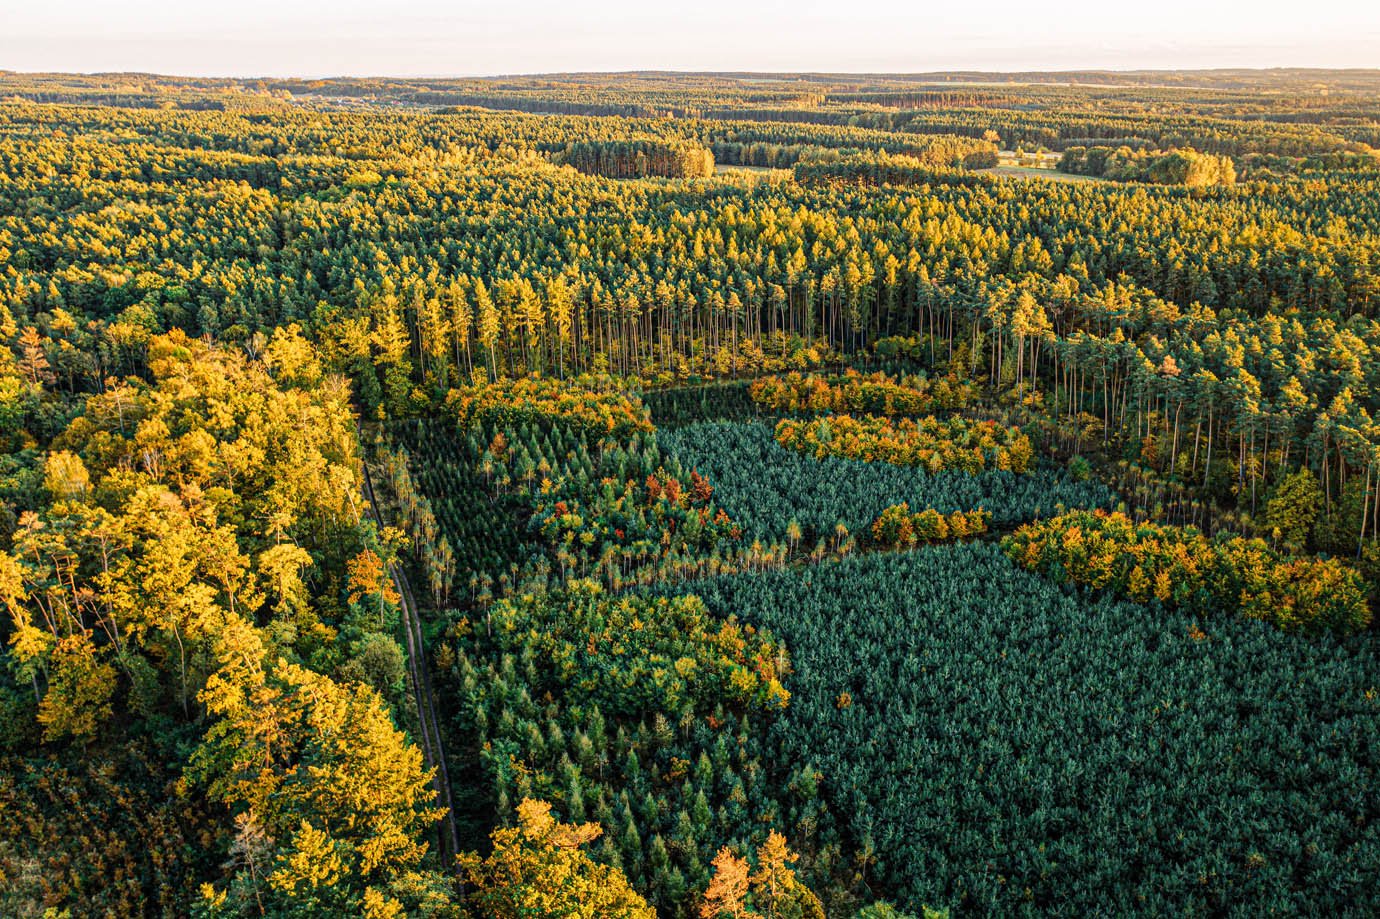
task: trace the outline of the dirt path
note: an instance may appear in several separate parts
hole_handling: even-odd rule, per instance
[[[456,870],[455,857],[459,851],[450,783],[440,727],[426,655],[426,648],[414,596],[405,572],[399,564],[390,564],[390,570],[400,598],[401,615],[404,627],[410,680],[413,687],[420,728],[420,741],[426,768],[435,770],[432,783],[436,793],[437,804],[446,810],[439,831],[439,845],[443,868],[448,872]],[[380,529],[384,527],[368,468],[364,465],[365,492],[375,520]]]

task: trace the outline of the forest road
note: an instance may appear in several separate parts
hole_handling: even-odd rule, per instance
[[[446,810],[439,829],[439,845],[443,866],[448,873],[458,871],[456,856],[460,851],[455,823],[451,787],[426,654],[426,648],[414,596],[406,572],[395,562],[389,566],[398,594],[405,635],[410,680],[413,686],[421,736],[421,745],[426,768],[434,770],[432,782],[438,805]],[[384,527],[368,467],[364,464],[364,486],[373,516],[380,530]]]

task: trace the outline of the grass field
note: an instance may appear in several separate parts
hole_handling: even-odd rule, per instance
[[[753,183],[767,182],[776,183],[790,180],[793,174],[791,170],[760,166],[715,163],[714,177],[727,182],[742,181]]]
[[[789,172],[789,170],[778,170],[772,167],[763,166],[743,165],[716,163],[715,168],[716,173],[740,173],[769,174],[773,172]]]
[[[1007,165],[1000,165],[984,170],[985,174],[1008,177],[1032,179],[1042,179],[1059,182],[1084,183],[1106,181],[1095,177],[1070,174],[1060,172],[1054,169]]]

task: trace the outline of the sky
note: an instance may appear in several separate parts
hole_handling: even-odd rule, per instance
[[[1380,67],[1380,0],[1152,0],[983,0],[979,2],[908,0],[695,0],[673,4],[660,0],[485,0],[119,0],[0,0],[0,70],[81,72],[136,71],[193,76],[460,76],[639,69],[864,72],[907,72],[956,69],[1023,70],[1235,67]]]

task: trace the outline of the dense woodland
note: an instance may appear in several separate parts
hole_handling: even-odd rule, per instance
[[[1105,74],[591,74],[481,80],[228,80],[0,73],[0,808],[0,915],[621,917],[933,919],[965,915],[1376,914],[1380,865],[1380,423],[1380,72],[1280,70]]]
[[[1234,184],[1236,180],[1235,165],[1230,157],[1199,153],[1191,148],[1167,153],[1155,150],[1132,151],[1128,146],[1115,150],[1104,146],[1095,146],[1090,148],[1072,147],[1065,149],[1057,167],[1062,171],[1074,174],[1096,176],[1118,181],[1137,181],[1193,187]]]

